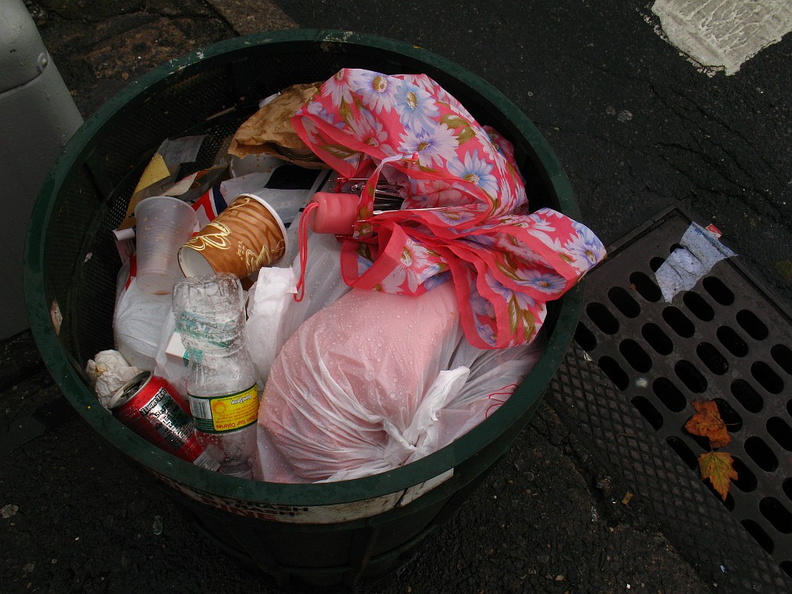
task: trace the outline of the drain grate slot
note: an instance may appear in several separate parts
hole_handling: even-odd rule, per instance
[[[692,289],[678,293],[668,304],[654,275],[679,245],[679,241],[693,220],[679,209],[670,209],[612,249],[608,260],[589,275],[586,287],[586,301],[574,339],[585,358],[595,364],[616,389],[615,397],[630,403],[665,446],[663,455],[674,457],[704,488],[787,574],[792,577],[792,411],[792,317],[742,269],[737,256],[718,262]],[[733,440],[722,450],[732,454],[739,477],[733,484],[725,502],[698,475],[697,456],[710,449],[708,440],[691,435],[682,428],[694,412],[690,402],[701,399],[715,401]],[[589,406],[585,420],[594,435],[604,413]],[[577,361],[573,370],[562,366],[560,381],[568,374],[580,373]],[[689,494],[667,504],[685,507]],[[701,518],[703,534],[709,519]],[[624,428],[612,427],[614,435]]]

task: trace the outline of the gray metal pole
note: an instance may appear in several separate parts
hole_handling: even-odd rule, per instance
[[[0,118],[0,230],[0,325],[0,340],[5,340],[29,327],[24,302],[22,265],[26,231],[35,198],[47,173],[65,144],[83,120],[70,94],[46,49],[38,31],[22,0],[0,0]]]

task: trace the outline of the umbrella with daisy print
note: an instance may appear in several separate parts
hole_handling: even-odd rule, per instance
[[[364,69],[343,69],[322,84],[320,91],[291,118],[296,132],[318,157],[339,173],[340,179],[366,179],[359,197],[350,195],[357,203],[356,223],[343,240],[341,268],[344,281],[352,287],[416,296],[443,282],[453,282],[459,304],[462,326],[470,343],[480,348],[502,348],[532,342],[545,320],[547,302],[559,298],[606,254],[603,245],[591,230],[561,213],[546,207],[530,213],[522,177],[517,169],[511,144],[494,130],[477,123],[464,106],[427,75],[388,75]],[[374,211],[375,191],[382,178],[404,199],[400,210]]]

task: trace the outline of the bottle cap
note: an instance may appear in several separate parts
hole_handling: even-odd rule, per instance
[[[319,192],[314,194],[311,202],[316,202],[318,206],[314,209],[314,217],[312,223],[313,230],[318,233],[332,233],[338,235],[352,235],[354,223],[357,219],[359,208],[359,197],[353,194]]]

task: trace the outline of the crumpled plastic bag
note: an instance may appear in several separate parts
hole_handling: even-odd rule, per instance
[[[517,387],[538,362],[544,352],[546,345],[545,335],[541,332],[535,341],[528,345],[496,350],[482,350],[473,346],[464,338],[460,340],[449,367],[466,364],[470,370],[467,381],[453,399],[435,413],[418,449],[406,462],[412,462],[444,447],[465,434],[487,418],[508,400]]]
[[[352,289],[343,282],[340,271],[340,256],[341,244],[333,235],[313,234],[308,239],[309,247],[305,281],[306,288],[304,299],[298,303],[292,298],[297,291],[296,284],[300,274],[299,258],[295,258],[291,268],[265,267],[260,270],[257,280],[249,291],[245,334],[248,351],[262,383],[266,381],[272,364],[281,347],[306,319]],[[298,221],[290,226],[290,231],[297,228]]]
[[[134,257],[122,266],[117,277],[116,299],[113,320],[114,339],[116,348],[131,365],[150,371],[155,368],[157,354],[160,347],[162,329],[171,313],[171,294],[157,295],[138,289],[134,272],[130,265],[134,261]]]
[[[251,288],[248,295],[248,316],[244,332],[248,351],[260,381],[265,381],[279,349],[283,342],[283,322],[285,313],[293,299],[292,295],[296,293],[296,279],[291,268],[268,267],[260,269],[257,281]]]
[[[541,353],[537,345],[491,352],[472,348],[462,334],[453,286],[448,282],[416,298],[354,289],[308,319],[284,345],[272,366],[260,405],[258,463],[253,473],[257,479],[276,482],[313,482],[346,480],[383,472],[426,456],[454,440],[485,419],[489,411],[504,401],[532,366],[528,353]],[[471,368],[482,375],[474,378]]]

